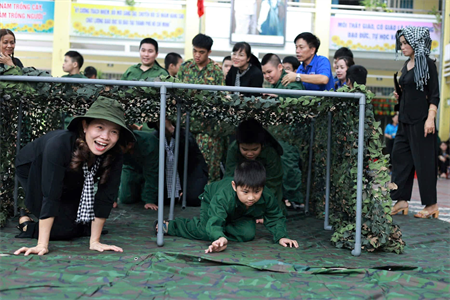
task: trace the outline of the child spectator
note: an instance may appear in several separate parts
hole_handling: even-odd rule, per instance
[[[180,54],[173,52],[167,54],[164,60],[165,66],[165,68],[171,77],[176,77],[180,67],[183,62],[183,60]]]
[[[278,243],[284,247],[298,247],[297,241],[287,238],[286,219],[281,210],[276,199],[270,190],[265,187],[266,172],[262,164],[256,161],[245,161],[237,166],[234,172],[234,178],[226,178],[221,181],[213,183],[205,187],[204,193],[200,196],[201,202],[200,217],[191,219],[178,218],[169,222],[164,222],[163,230],[166,234],[192,239],[212,241],[211,245],[204,252],[207,253],[224,251],[227,247],[228,241],[245,242],[255,239],[256,229],[255,219],[263,214],[265,227],[273,234],[273,242]]]
[[[68,51],[65,55],[63,66],[63,71],[69,74],[61,76],[63,77],[80,78],[88,78],[79,72],[84,62],[83,56],[78,52],[76,51]]]
[[[450,174],[449,175],[450,160],[450,156],[448,150],[448,144],[445,142],[441,142],[439,152],[438,159],[439,173],[441,178],[449,178]]]
[[[93,66],[89,66],[85,68],[84,74],[87,78],[92,79],[97,79],[97,71]]]
[[[158,45],[157,41],[151,38],[144,38],[140,43],[140,47],[139,47],[141,63],[133,66],[129,67],[123,75],[122,74],[121,80],[145,80],[149,78],[155,78],[164,75],[166,76],[170,74],[163,68],[159,64],[156,60],[158,53]]]
[[[247,160],[255,160],[261,162],[265,168],[267,180],[267,187],[271,189],[281,205],[283,194],[282,179],[283,181],[283,170],[281,158],[283,150],[279,143],[271,136],[269,132],[265,130],[259,122],[254,119],[249,119],[240,123],[236,131],[236,140],[231,143],[227,155],[225,177],[233,177],[237,165]]]
[[[354,83],[365,85],[366,84],[367,74],[367,69],[362,66],[358,65],[354,65],[347,69],[346,75],[347,85],[351,88],[353,88]]]
[[[232,65],[232,63],[231,56],[227,56],[223,59],[222,64],[222,69],[224,77],[225,79]]]
[[[298,68],[300,65],[300,63],[296,57],[292,56],[288,56],[283,59],[283,66],[285,71],[290,72],[296,72]]]
[[[386,138],[386,151],[390,156],[390,166],[392,163],[391,159],[392,155],[392,151],[394,143],[394,141],[398,128],[398,114],[397,114],[392,117],[392,124],[389,124],[386,126],[384,134]]]

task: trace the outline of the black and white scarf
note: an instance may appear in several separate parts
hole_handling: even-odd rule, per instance
[[[238,68],[235,81],[235,85],[236,87],[240,87],[240,78],[244,76],[249,70],[251,68],[252,64],[249,64],[247,69],[245,70],[244,70],[241,74],[239,69]],[[236,93],[238,93],[237,91]]]
[[[396,53],[400,48],[400,36],[404,36],[405,39],[408,43],[414,50],[414,59],[415,63],[414,74],[414,80],[416,84],[416,89],[423,91],[424,85],[426,85],[428,80],[430,76],[428,67],[427,58],[430,54],[431,46],[432,41],[430,36],[429,29],[424,27],[415,27],[409,26],[397,31],[396,42]]]
[[[95,198],[94,191],[94,177],[98,170],[102,160],[102,156],[97,157],[95,162],[90,171],[87,162],[84,163],[82,168],[84,176],[84,181],[83,188],[79,205],[78,210],[76,222],[81,223],[88,223],[94,220],[95,216],[94,211],[94,202]]]

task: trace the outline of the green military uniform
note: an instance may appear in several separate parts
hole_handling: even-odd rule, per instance
[[[132,154],[128,153],[124,154],[124,161],[122,171],[119,195],[119,203],[135,203],[142,200],[145,204],[150,203],[157,204],[158,200],[158,181],[159,159],[159,142],[155,135],[150,133],[139,131],[133,131],[136,139]]]
[[[183,63],[180,68],[177,76],[182,82],[192,84],[221,85],[225,84],[222,70],[220,66],[210,59],[209,63],[204,68],[200,70],[194,60],[190,59]],[[209,172],[209,177],[210,181],[216,181],[220,180],[220,163],[224,150],[223,141],[219,138],[212,138],[207,134],[201,133],[196,136],[196,140],[208,166]]]
[[[128,68],[124,74],[122,75],[121,80],[145,80],[149,78],[154,78],[158,77],[162,75],[167,76],[169,75],[167,71],[159,65],[159,64],[155,59],[155,61],[152,67],[145,71],[144,72],[141,68],[142,64],[140,63],[136,65],[134,65]]]
[[[297,204],[303,203],[303,196],[301,190],[301,178],[302,174],[299,166],[300,158],[300,154],[297,148],[285,142],[279,141],[280,144],[283,148],[283,154],[281,157],[283,165],[283,169],[284,173],[283,178],[283,188],[284,198],[288,199],[289,201],[299,203]],[[270,87],[278,89],[304,90],[305,88],[301,82],[295,82],[289,83],[286,87],[281,83],[283,77],[287,74],[283,68],[279,81]],[[298,98],[298,95],[280,95],[280,97],[289,97]]]
[[[69,74],[61,76],[63,77],[76,78],[80,78],[89,79],[86,76],[80,73],[78,74]]]
[[[282,148],[278,142],[270,135],[269,142],[263,145],[260,155],[255,160],[262,163],[266,170],[266,186],[270,188],[280,203],[282,203],[283,195],[283,168],[281,160],[281,156],[283,152]],[[233,141],[230,145],[227,155],[225,176],[230,177],[234,176],[234,170],[239,163],[246,160],[240,151],[237,142]]]
[[[277,83],[271,85],[271,88],[277,89],[281,89],[300,90],[305,90],[303,83],[295,81],[285,86],[282,84],[282,80],[285,75],[287,74],[285,70],[283,68],[282,73]],[[286,97],[297,98],[301,96],[297,95],[294,95],[282,94],[284,95],[280,95],[280,97]]]
[[[196,217],[192,219],[177,218],[169,223],[168,230],[168,235],[178,236],[191,239],[214,241],[222,237],[224,237],[231,241],[244,242],[253,240],[256,232],[256,218],[262,215],[264,216],[264,225],[270,231],[273,236],[273,242],[276,243],[282,238],[287,238],[286,219],[278,204],[276,199],[270,189],[264,188],[262,195],[259,201],[247,208],[238,198],[231,184],[233,178],[225,178],[221,181],[212,183],[206,186],[204,192],[200,197],[202,203],[201,205],[200,218]]]

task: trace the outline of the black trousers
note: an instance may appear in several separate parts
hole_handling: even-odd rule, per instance
[[[424,136],[424,128],[425,120],[414,124],[407,124],[400,122],[396,136],[394,140],[394,145],[392,153],[392,180],[399,188],[391,191],[391,198],[394,200],[404,200],[409,201],[411,198],[414,177],[414,173],[417,172],[417,176],[422,205],[432,205],[437,203],[437,134],[428,134],[426,138]]]
[[[59,209],[58,214],[55,218],[53,224],[50,234],[50,240],[69,240],[78,237],[90,235],[90,228],[91,224],[84,224],[76,223],[75,221],[74,208],[77,212],[77,205],[73,206],[73,201],[70,203],[62,202]],[[28,185],[28,177],[29,165],[24,165],[16,168],[16,175],[20,184],[24,189],[26,194]],[[39,236],[39,221],[35,220],[35,222],[28,225],[26,231],[19,234],[15,238],[32,238],[37,239]],[[39,214],[35,210],[30,212],[38,218],[39,218]]]

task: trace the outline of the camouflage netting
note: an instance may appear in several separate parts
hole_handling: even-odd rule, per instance
[[[254,117],[270,129],[275,136],[298,146],[302,154],[302,162],[308,162],[310,122],[315,117],[315,132],[312,186],[310,205],[317,217],[323,217],[325,194],[326,146],[327,136],[327,114],[331,111],[333,118],[333,131],[330,206],[330,223],[335,230],[330,241],[337,247],[353,249],[355,235],[358,122],[359,105],[357,100],[331,97],[312,97],[268,99],[258,98],[240,98],[236,95],[226,96],[226,93],[195,90],[169,90],[167,115],[172,118],[176,116],[176,101],[182,99],[183,108],[188,107],[191,112],[191,129],[195,132],[205,132],[213,136],[223,136],[231,133],[239,122],[249,117]],[[3,226],[6,216],[11,216],[13,211],[14,163],[18,117],[18,109],[20,102],[23,110],[22,146],[47,132],[62,127],[62,114],[73,115],[84,114],[88,107],[100,94],[121,101],[126,109],[126,117],[129,123],[142,123],[159,119],[160,90],[153,88],[129,87],[111,87],[108,92],[103,85],[76,85],[37,83],[0,82],[1,154],[1,173],[2,177],[0,194],[1,200],[0,221]],[[382,145],[380,139],[382,132],[374,117],[371,102],[373,95],[362,86],[357,86],[351,90],[344,86],[340,91],[365,93],[367,102],[366,108],[365,129],[362,248],[368,251],[380,250],[402,253],[405,244],[402,240],[400,228],[392,222],[390,214],[391,201],[388,191],[389,176],[387,170],[387,157],[382,154]],[[50,76],[46,73],[32,68],[0,70],[0,74],[11,75]],[[174,82],[174,78],[161,78],[162,81]],[[304,174],[306,174],[307,164],[303,163]]]

